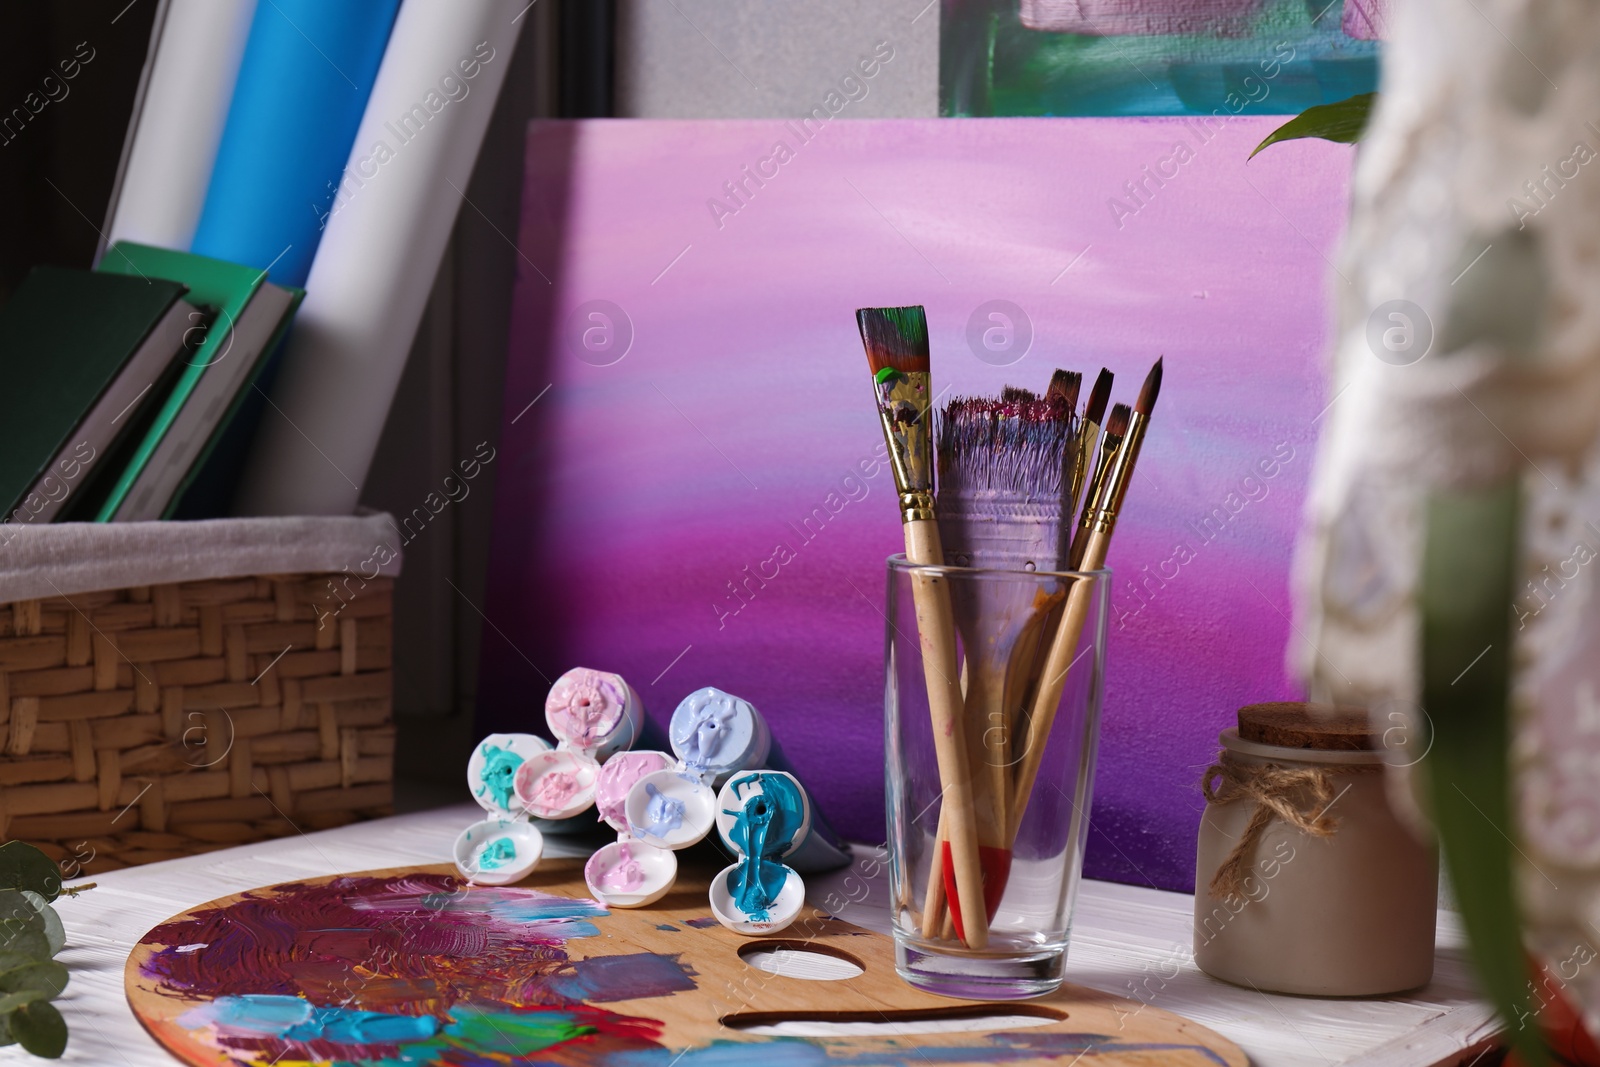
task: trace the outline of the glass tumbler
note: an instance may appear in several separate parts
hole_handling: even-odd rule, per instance
[[[888,560],[885,702],[888,838],[897,971],[911,985],[938,994],[970,999],[1021,999],[1049,993],[1060,987],[1088,825],[1102,692],[1111,571],[1073,572],[1011,571],[916,565],[897,555]],[[944,746],[947,763],[957,754],[955,775],[942,777],[929,690],[945,677],[940,662],[959,671],[960,705]],[[951,908],[962,884],[982,886],[984,930],[966,929],[979,907]],[[978,848],[960,865],[949,840],[965,832]],[[939,651],[940,634],[955,634],[953,654]],[[1067,670],[1046,671],[1053,655]],[[930,611],[954,625],[935,625]],[[946,802],[964,794],[970,803]]]

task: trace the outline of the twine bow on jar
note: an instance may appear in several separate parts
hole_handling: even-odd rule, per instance
[[[1225,900],[1243,897],[1244,882],[1260,838],[1274,817],[1310,836],[1325,838],[1336,832],[1338,821],[1326,813],[1334,798],[1332,777],[1325,768],[1288,768],[1270,764],[1244,765],[1223,753],[1206,771],[1200,786],[1210,804],[1224,804],[1239,800],[1254,801],[1257,806],[1238,841],[1213,876],[1208,887],[1213,896]]]

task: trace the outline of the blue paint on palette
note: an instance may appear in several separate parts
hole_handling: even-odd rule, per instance
[[[247,1037],[273,1037],[296,1043],[327,1042],[345,1046],[396,1045],[432,1038],[440,1026],[435,1018],[341,1008],[314,1006],[300,997],[283,995],[243,995],[221,997],[180,1016],[180,1024],[192,1030],[211,1023],[223,1034]]]
[[[721,924],[715,917],[708,916],[684,920],[684,925],[696,929],[705,929],[715,927]]]
[[[570,972],[558,974],[548,980],[549,987],[567,999],[592,1003],[606,1003],[664,996],[695,990],[694,969],[680,962],[678,956],[644,952],[630,955],[593,957],[572,962]]]

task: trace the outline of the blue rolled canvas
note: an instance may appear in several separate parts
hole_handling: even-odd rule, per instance
[[[192,248],[196,253],[269,270],[269,280],[280,285],[303,286],[367,102],[400,0],[264,0],[256,10]]]

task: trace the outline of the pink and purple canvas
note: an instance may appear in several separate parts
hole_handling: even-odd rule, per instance
[[[1206,126],[1197,119],[1049,119],[790,122],[541,122],[530,127],[480,690],[479,729],[534,729],[549,680],[576,664],[624,673],[659,722],[693,689],[712,684],[756,703],[823,808],[855,840],[883,840],[883,559],[903,546],[854,309],[916,302],[927,306],[936,390],[995,393],[1007,383],[1043,390],[1053,367],[1117,373],[1114,400],[1131,401],[1151,361],[1165,355],[1165,389],[1109,560],[1116,575],[1088,874],[1173,888],[1191,888],[1200,776],[1238,705],[1297,695],[1282,666],[1289,632],[1288,567],[1321,410],[1330,267],[1346,210],[1350,148],[1312,140],[1276,147],[1246,164],[1250,150],[1280,120],[1238,117]]]

